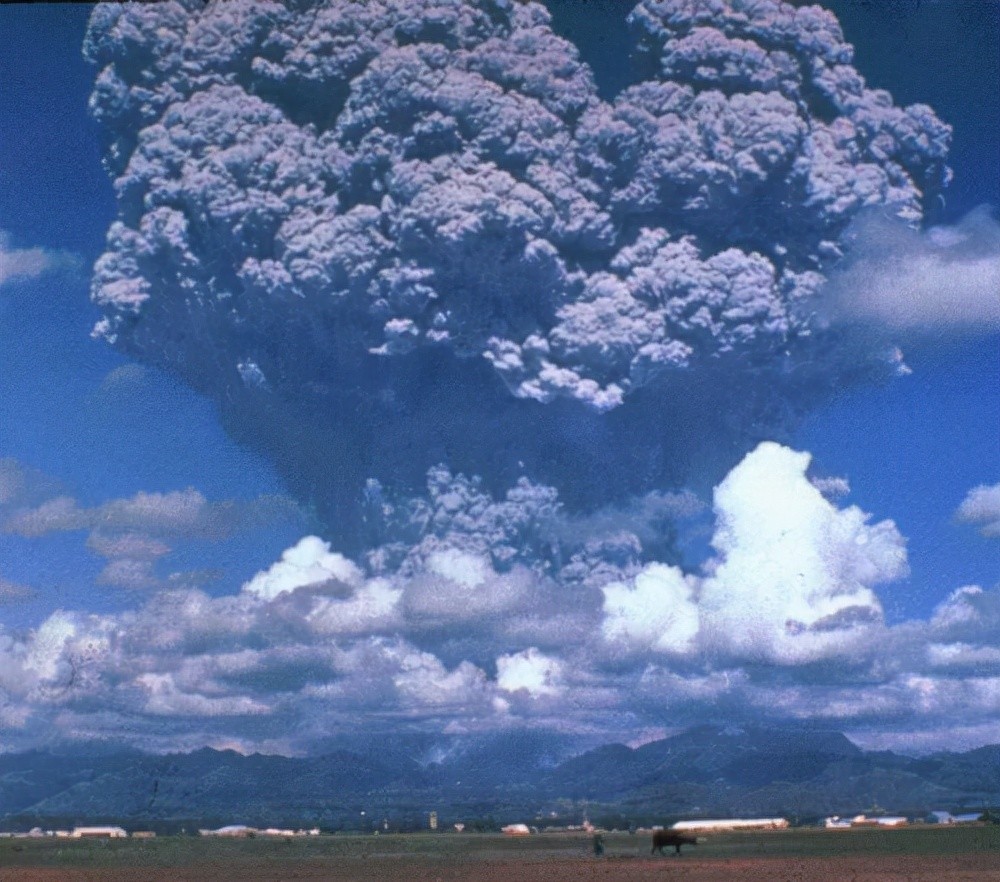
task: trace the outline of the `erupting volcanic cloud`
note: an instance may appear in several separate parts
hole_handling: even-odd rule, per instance
[[[817,293],[840,257],[847,225],[867,208],[914,225],[949,176],[944,163],[950,132],[925,105],[896,108],[887,92],[867,89],[831,13],[764,0],[639,2],[630,16],[637,79],[608,103],[572,44],[556,35],[542,4],[507,0],[338,0],[321,4],[176,2],[98,7],[89,29],[85,54],[100,68],[91,107],[108,134],[106,161],[114,177],[120,213],[95,272],[92,294],[105,313],[97,332],[136,357],[172,370],[216,399],[236,435],[270,453],[296,493],[316,503],[343,547],[357,550],[367,542],[358,516],[368,478],[407,494],[423,487],[427,469],[442,462],[502,493],[521,476],[556,487],[566,504],[583,511],[653,490],[682,486],[697,472],[706,489],[758,440],[774,436],[836,384],[897,370],[891,346],[817,320]]]

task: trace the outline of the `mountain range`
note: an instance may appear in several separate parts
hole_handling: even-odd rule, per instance
[[[612,743],[566,757],[567,743],[536,733],[506,733],[485,738],[456,739],[431,749],[426,739],[401,737],[305,759],[204,748],[190,753],[151,755],[132,750],[0,753],[0,829],[110,822],[171,832],[229,823],[352,829],[413,829],[427,826],[429,812],[436,811],[443,826],[458,821],[487,829],[512,820],[549,825],[577,824],[585,817],[608,826],[665,822],[683,817],[781,815],[803,823],[830,814],[887,811],[921,817],[934,809],[973,811],[1000,804],[1000,743],[971,750],[910,757],[888,752],[864,752],[841,733],[749,727],[703,726],[635,748]]]

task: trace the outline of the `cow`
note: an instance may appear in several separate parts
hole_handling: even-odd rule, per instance
[[[675,854],[680,856],[682,844],[696,845],[697,841],[696,837],[684,835],[675,831],[665,830],[658,830],[653,833],[652,847],[651,854],[655,854],[658,850],[662,856],[664,848],[672,846],[676,849]]]

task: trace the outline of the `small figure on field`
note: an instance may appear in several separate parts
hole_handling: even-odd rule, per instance
[[[593,837],[593,848],[595,856],[603,856],[605,848],[603,837],[600,833],[595,833]]]
[[[681,844],[697,845],[697,841],[696,837],[683,835],[679,833],[667,830],[659,830],[653,832],[652,848],[651,853],[655,853],[658,851],[663,854],[663,848],[672,846],[676,848],[675,855],[681,855]]]

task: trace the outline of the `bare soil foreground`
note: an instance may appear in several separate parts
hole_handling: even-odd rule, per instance
[[[493,835],[447,833],[373,836],[335,835],[304,839],[217,840],[188,837],[93,842],[58,840],[0,840],[0,882],[237,882],[290,880],[442,882],[461,879],[471,882],[603,882],[660,880],[761,882],[850,880],[854,882],[971,882],[1000,881],[1000,827],[931,828],[915,827],[898,830],[801,830],[713,835],[681,856],[650,856],[650,836],[605,833],[605,855],[594,857],[590,839],[581,834],[544,834],[516,839]]]

